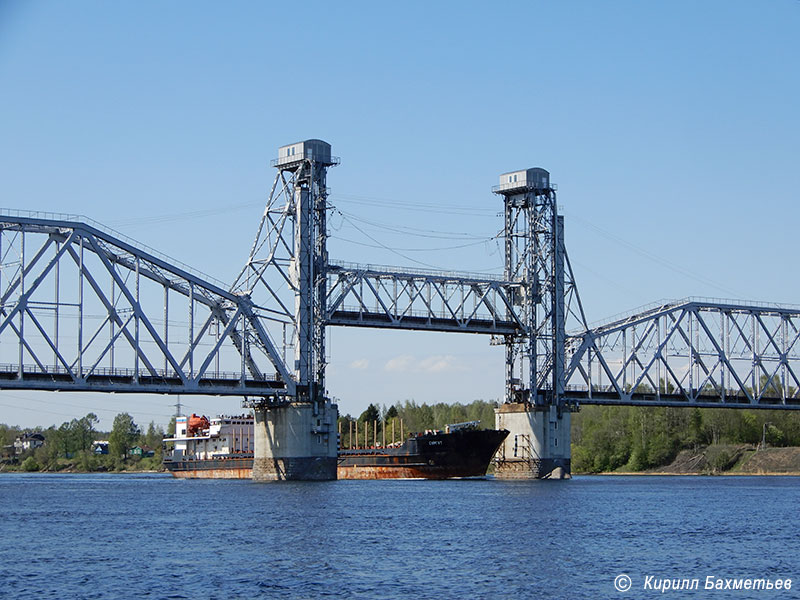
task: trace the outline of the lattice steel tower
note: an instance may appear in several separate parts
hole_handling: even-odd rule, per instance
[[[327,236],[326,229],[327,191],[327,168],[338,163],[338,159],[331,156],[331,145],[316,139],[281,147],[278,158],[272,163],[278,171],[247,262],[233,286],[234,291],[251,295],[256,306],[262,307],[261,314],[274,324],[270,327],[272,335],[283,339],[283,359],[296,382],[296,399],[319,401],[325,394],[325,329],[324,322],[326,295]],[[280,332],[275,324],[283,327]]]
[[[527,328],[523,334],[505,336],[506,352],[506,403],[523,403],[541,407],[560,403],[564,390],[564,342],[565,338],[563,218],[558,215],[555,189],[550,184],[549,173],[541,167],[501,174],[500,185],[493,187],[494,192],[504,197],[505,279],[514,284],[513,304],[520,307],[518,312]]]

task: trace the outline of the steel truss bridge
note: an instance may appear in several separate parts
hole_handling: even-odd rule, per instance
[[[328,326],[364,327],[483,334],[505,349],[505,401],[573,411],[580,403],[799,409],[800,405],[800,307],[704,300],[662,303],[599,326],[588,327],[563,239],[564,225],[547,172],[537,168],[519,172],[494,188],[504,203],[505,271],[501,277],[359,265],[329,260],[327,248],[327,169],[339,163],[325,142],[310,140],[280,149],[276,175],[247,260],[230,287],[86,219],[57,215],[3,211],[0,215],[0,389],[231,395],[246,397],[251,406],[279,404],[292,400],[319,401],[325,398],[325,333]]]

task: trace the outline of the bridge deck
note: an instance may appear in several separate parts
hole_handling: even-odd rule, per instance
[[[129,393],[168,393],[241,396],[246,395],[272,395],[286,393],[285,384],[275,378],[264,380],[241,379],[232,373],[215,373],[210,376],[184,382],[177,375],[158,372],[156,376],[149,373],[136,373],[131,369],[105,369],[79,378],[61,368],[46,371],[26,365],[20,378],[17,365],[0,365],[0,390],[8,390],[83,391]]]
[[[591,395],[587,390],[568,390],[565,395],[566,401],[587,405],[619,405],[652,406],[687,407],[710,408],[793,409],[800,409],[800,398],[763,397],[757,402],[752,402],[748,397],[731,391],[730,395],[724,396],[699,393],[694,397],[689,399],[685,394],[667,393],[635,393],[622,397],[615,391],[592,391]]]
[[[460,321],[456,319],[443,317],[410,315],[404,316],[392,316],[382,313],[336,310],[326,322],[330,325],[339,326],[399,329],[488,334],[511,335],[519,332],[519,327],[515,322],[484,319],[472,319],[468,321]]]

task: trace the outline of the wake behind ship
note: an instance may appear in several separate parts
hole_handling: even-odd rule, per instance
[[[444,431],[436,430],[411,435],[403,441],[383,447],[339,450],[337,474],[339,479],[440,479],[484,476],[495,453],[508,434],[507,430],[479,429],[479,421],[447,425]],[[211,420],[193,415],[176,418],[176,435],[164,441],[173,444],[172,452],[165,453],[164,465],[175,477],[190,478],[248,478],[252,477],[253,451],[253,419],[251,415],[232,417],[218,417]]]

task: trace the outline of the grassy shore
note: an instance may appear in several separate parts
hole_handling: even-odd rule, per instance
[[[605,475],[728,475],[734,476],[755,475],[773,475],[800,476],[800,447],[767,448],[761,449],[748,445],[739,445],[719,444],[681,451],[670,464],[657,468],[637,471],[622,467],[614,471],[599,473]]]

